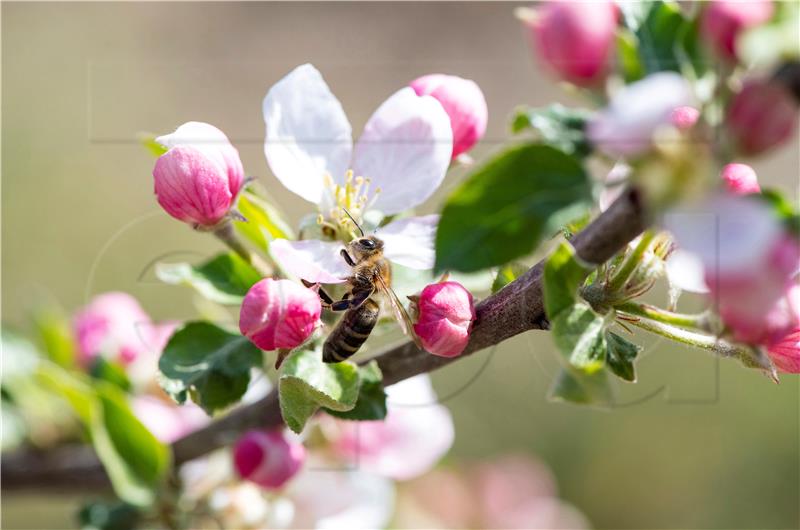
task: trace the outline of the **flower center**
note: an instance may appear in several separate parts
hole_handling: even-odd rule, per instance
[[[325,231],[332,231],[332,236],[349,241],[355,238],[359,232],[356,222],[360,225],[363,221],[363,215],[374,203],[381,190],[377,186],[370,197],[370,179],[359,176],[354,176],[353,170],[348,170],[345,175],[345,184],[335,183],[329,174],[325,174],[324,179],[325,192],[323,201],[320,205],[321,212],[318,218],[318,222]]]

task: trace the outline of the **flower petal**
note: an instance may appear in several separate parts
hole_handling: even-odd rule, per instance
[[[352,151],[352,140],[351,127],[339,101],[332,93],[319,72],[309,63],[296,68],[272,87],[263,101],[263,113],[266,126],[265,155],[272,172],[286,188],[312,203],[319,204],[324,194],[323,175],[327,172],[335,179],[342,179],[349,165]]]
[[[373,207],[387,214],[394,214],[418,205],[430,197],[442,182],[450,162],[453,138],[449,117],[439,102],[430,96],[417,96],[412,88],[406,87],[389,97],[375,112],[368,121],[355,149],[353,163],[355,173],[371,180],[373,186],[382,188]]]
[[[427,216],[405,218],[391,223],[379,230],[379,236],[384,242],[384,254],[388,259],[406,267],[421,270],[433,269],[435,258],[434,246],[436,230],[440,215],[429,215]]]
[[[310,282],[329,283],[342,283],[346,277],[350,275],[351,271],[339,252],[343,247],[339,242],[325,242],[316,240],[291,241],[283,239],[275,239],[270,246],[270,250],[273,257],[284,270],[300,278]]]
[[[704,278],[704,270],[702,260],[696,255],[683,249],[676,249],[670,255],[666,261],[666,272],[670,284],[679,288],[684,291],[696,293],[708,293],[709,291]]]

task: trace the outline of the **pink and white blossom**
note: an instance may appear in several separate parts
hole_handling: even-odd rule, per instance
[[[171,402],[167,402],[154,396],[146,395],[139,395],[132,399],[131,408],[135,415],[150,432],[159,440],[164,443],[169,444],[208,424],[211,418],[199,407],[189,402],[179,406]]]
[[[624,87],[613,95],[607,107],[596,114],[587,125],[587,136],[598,149],[611,156],[632,157],[642,155],[651,148],[656,131],[662,127],[672,125],[674,109],[692,105],[694,98],[688,82],[679,74],[672,72],[659,72]]]
[[[156,161],[153,172],[155,192],[159,203],[170,216],[196,226],[211,227],[217,224],[227,216],[244,182],[244,170],[237,150],[231,144],[223,132],[210,124],[198,122],[187,122],[169,135],[159,137],[155,140],[169,150]]]
[[[767,351],[769,356],[772,361],[779,370],[788,373],[800,374],[800,324],[780,339],[769,343]]]
[[[786,142],[793,135],[798,123],[798,106],[791,93],[782,83],[762,80],[750,80],[744,84],[740,92],[734,95],[727,109],[725,121],[725,129],[736,152],[746,156],[759,155]]]
[[[684,131],[692,128],[698,120],[700,116],[700,112],[697,108],[690,106],[681,106],[674,109],[673,110],[670,115],[670,123],[680,130]]]
[[[321,305],[318,295],[309,289],[289,280],[266,278],[253,285],[246,295],[241,306],[239,324],[241,333],[262,350],[293,349],[305,342],[318,326],[321,309]]]
[[[246,433],[238,440],[233,449],[234,466],[240,476],[267,489],[279,489],[298,473],[305,459],[305,448],[301,443],[289,440],[280,430],[269,431],[253,430]]]
[[[441,103],[450,120],[453,136],[453,146],[452,155],[453,159],[471,149],[485,134],[488,120],[488,110],[484,95],[479,86],[473,81],[452,75],[438,74],[429,74],[416,79],[409,84],[419,96],[428,95],[433,97]]]
[[[772,0],[713,0],[705,4],[701,16],[701,29],[699,33],[707,41],[718,56],[728,60],[737,60],[736,40],[745,30],[763,23],[770,19],[774,11],[774,6]]]
[[[475,309],[472,294],[459,283],[452,281],[447,281],[428,285],[421,291],[416,302],[416,309],[417,317],[414,326],[414,331],[420,339],[425,349],[432,354],[444,357],[454,357],[459,355],[464,349],[469,341],[472,325],[476,317]]]
[[[732,163],[724,166],[721,172],[721,178],[727,190],[734,194],[741,195],[760,193],[761,190],[756,173],[749,165],[738,163]]]

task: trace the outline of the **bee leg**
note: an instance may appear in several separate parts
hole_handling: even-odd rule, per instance
[[[345,261],[349,266],[353,267],[356,265],[354,260],[352,258],[348,253],[346,249],[341,249],[340,253]]]
[[[333,303],[332,297],[321,287],[319,283],[309,282],[305,280],[301,280],[304,285],[308,288],[312,289],[318,294],[324,305],[326,304],[329,305]]]
[[[357,308],[363,304],[373,293],[373,289],[363,289],[365,290],[354,291],[351,297],[347,298],[331,303],[327,308],[333,311],[345,311],[345,310]]]

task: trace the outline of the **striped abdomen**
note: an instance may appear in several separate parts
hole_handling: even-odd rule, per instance
[[[379,304],[368,298],[363,304],[357,308],[347,310],[338,324],[326,340],[323,347],[323,363],[337,363],[345,360],[357,352],[368,337],[378,320],[379,312]]]

